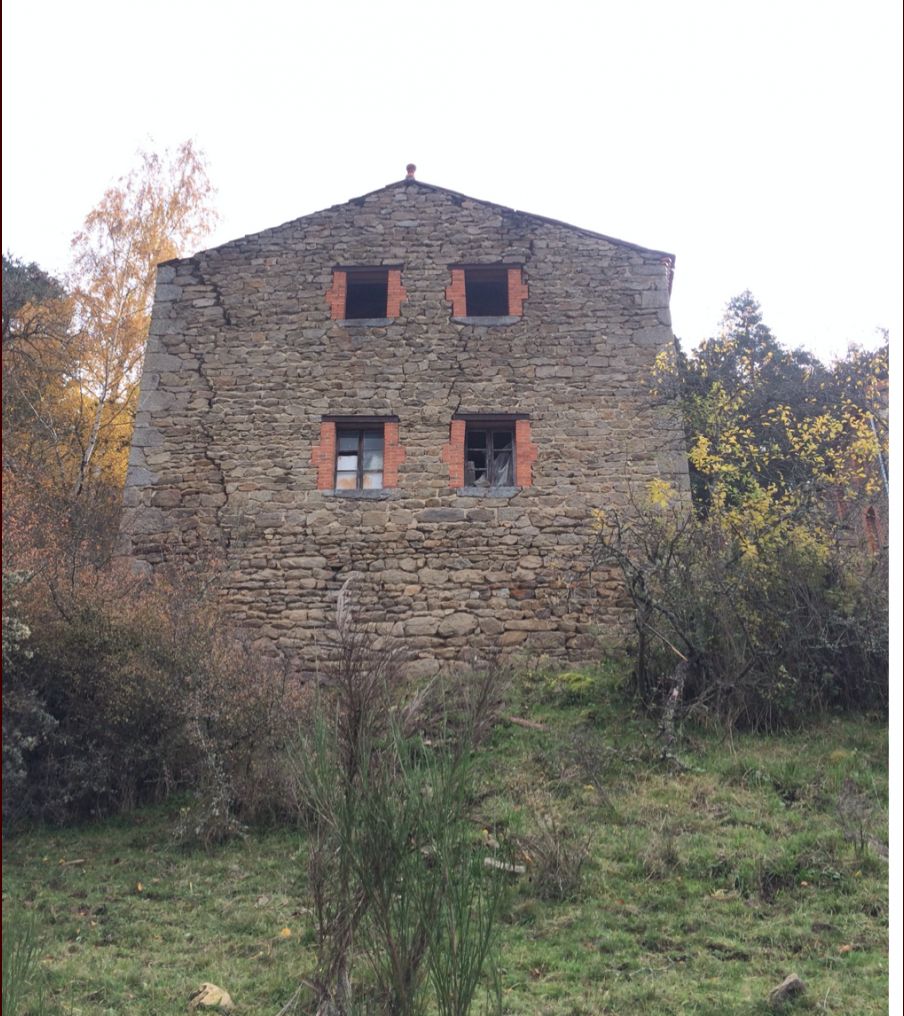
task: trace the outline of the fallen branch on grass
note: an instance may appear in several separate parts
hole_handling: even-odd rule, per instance
[[[549,730],[546,724],[513,716],[506,716],[505,720],[510,723],[528,729],[542,731]]]

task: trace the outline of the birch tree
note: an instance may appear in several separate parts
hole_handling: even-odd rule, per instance
[[[123,481],[144,345],[148,330],[157,264],[192,250],[209,231],[215,219],[211,203],[213,191],[203,157],[188,140],[171,153],[140,152],[137,168],[108,189],[72,241],[73,268],[69,284],[74,309],[73,360],[70,413],[72,447],[67,479],[71,496],[78,497],[95,476],[104,471],[114,483]]]

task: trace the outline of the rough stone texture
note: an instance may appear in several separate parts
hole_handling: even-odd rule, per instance
[[[795,972],[785,978],[780,984],[773,988],[768,997],[768,1004],[773,1009],[781,1009],[794,998],[805,992],[806,986],[802,979]]]
[[[624,622],[626,602],[615,573],[587,572],[593,508],[625,508],[650,480],[661,476],[687,491],[687,469],[677,413],[649,397],[649,375],[655,356],[673,343],[668,305],[671,256],[407,179],[353,201],[160,267],[125,498],[123,552],[151,566],[177,555],[198,556],[218,547],[226,555],[231,575],[224,596],[235,619],[256,634],[262,647],[289,653],[308,671],[329,653],[337,592],[351,576],[355,610],[383,636],[404,636],[422,674],[470,654],[541,652],[560,659],[587,659],[602,635]],[[320,442],[323,416],[399,416],[398,440],[404,453],[390,498],[361,498],[320,490],[313,452]],[[450,486],[450,425],[454,413],[528,413],[532,446],[528,485],[482,497]],[[454,320],[446,292],[455,263],[502,263],[522,266],[522,317]],[[397,318],[375,324],[330,318],[334,265],[400,265],[405,295]]]

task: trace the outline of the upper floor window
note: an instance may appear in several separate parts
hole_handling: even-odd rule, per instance
[[[384,321],[399,317],[401,304],[408,297],[401,282],[401,269],[397,267],[369,267],[345,266],[333,268],[333,284],[326,295],[330,308],[330,315],[333,320],[362,321],[373,320]]]
[[[464,270],[466,299],[466,316],[509,316],[508,270],[504,268],[471,268]]]
[[[388,284],[388,270],[375,269],[377,270],[355,270],[347,272],[345,319],[385,318],[390,316],[387,312]]]
[[[518,266],[498,265],[450,265],[451,282],[446,291],[446,299],[452,303],[452,318],[485,318],[503,319],[520,317],[523,313],[523,303],[528,295],[528,289],[523,280],[522,268]]]

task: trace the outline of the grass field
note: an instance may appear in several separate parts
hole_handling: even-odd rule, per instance
[[[561,682],[535,678],[509,710],[544,726],[538,730],[502,722],[479,759],[482,792],[475,807],[475,843],[488,834],[515,836],[525,854],[527,873],[514,883],[501,924],[499,962],[503,1012],[515,1014],[766,1014],[768,991],[793,971],[804,979],[807,991],[786,1008],[791,1013],[879,1014],[887,1012],[887,729],[884,723],[858,718],[828,719],[790,736],[726,738],[715,732],[687,730],[681,746],[682,772],[668,771],[659,762],[654,725],[633,712],[602,677],[576,677]],[[172,842],[179,807],[175,804],[80,828],[22,833],[6,843],[3,863],[4,923],[35,917],[48,1010],[78,1016],[127,1013],[142,1016],[185,1013],[191,992],[208,980],[230,991],[238,1016],[276,1013],[314,962],[314,932],[305,897],[305,841],[296,829],[256,831],[213,852],[187,851]]]

